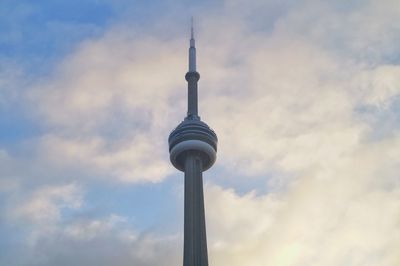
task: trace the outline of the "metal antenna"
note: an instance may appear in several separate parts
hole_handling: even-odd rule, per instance
[[[190,43],[190,47],[195,47],[194,31],[194,19],[192,15],[191,20],[191,36]]]
[[[191,39],[194,39],[194,19],[192,15],[191,20]]]
[[[194,20],[192,16],[191,21],[191,35],[189,53],[189,72],[196,72],[196,52],[194,34]]]

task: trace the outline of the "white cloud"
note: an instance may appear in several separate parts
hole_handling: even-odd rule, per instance
[[[112,215],[105,219],[96,219],[79,221],[73,224],[66,226],[64,230],[65,234],[75,239],[82,240],[90,240],[105,232],[112,230],[116,227],[121,223],[126,222],[124,218],[116,215]],[[128,233],[125,237],[129,237],[132,235]]]
[[[100,137],[72,138],[65,138],[52,135],[42,138],[42,148],[51,161],[59,165],[82,169],[97,176],[108,177],[112,177],[119,181],[128,182],[150,181],[155,182],[159,181],[171,172],[171,168],[163,157],[166,151],[157,150],[156,148],[161,141],[155,141],[152,137],[143,135],[133,136],[129,139],[117,141],[107,140]]]
[[[379,108],[383,108],[387,107],[391,99],[392,99],[400,94],[400,87],[399,89],[400,80],[399,76],[400,72],[400,66],[396,65],[380,65],[371,69],[367,69],[360,72],[354,79],[354,87],[358,89],[359,93],[360,100],[363,104],[375,106]]]
[[[64,222],[59,221],[47,226],[51,226],[51,230],[41,230],[33,232],[34,241],[31,241],[28,246],[24,243],[21,248],[24,248],[23,255],[13,259],[13,263],[18,263],[22,265],[108,265],[115,264],[123,266],[126,265],[155,265],[162,260],[165,265],[175,265],[179,263],[178,246],[178,237],[174,235],[161,237],[150,233],[143,233],[137,232],[131,228],[127,220],[123,217],[116,215],[111,215],[107,217],[93,218],[76,218],[72,221]]]
[[[44,120],[44,124],[50,128],[52,132],[42,138],[40,150],[44,155],[60,163],[79,164],[96,175],[110,176],[124,182],[159,181],[169,174],[172,169],[167,160],[168,154],[166,143],[168,133],[172,128],[171,117],[177,117],[174,111],[176,87],[184,87],[183,76],[183,62],[180,58],[176,41],[163,41],[146,37],[138,40],[133,37],[125,37],[117,30],[118,35],[112,33],[99,40],[89,41],[81,46],[75,54],[68,58],[51,79],[39,84],[30,96]],[[177,103],[183,107],[184,98]]]
[[[350,155],[342,159],[340,165],[317,169],[303,176],[284,193],[280,191],[257,197],[252,194],[238,196],[232,191],[213,186],[207,186],[207,211],[210,246],[210,261],[215,265],[308,265],[312,264],[321,265],[397,265],[400,261],[400,253],[396,250],[400,243],[400,231],[398,227],[400,210],[400,188],[398,182],[398,174],[400,167],[398,160],[400,139],[398,135],[392,139],[357,149]]]
[[[22,222],[35,223],[39,224],[39,226],[44,226],[49,223],[53,223],[61,219],[61,211],[64,209],[76,209],[80,207],[82,203],[82,193],[80,188],[75,184],[67,184],[69,185],[55,186],[47,186],[40,188],[33,192],[27,197],[22,199],[22,202],[18,203],[16,207],[11,210],[10,216]]]
[[[305,5],[298,9],[285,6],[287,11],[273,23],[274,27],[268,32],[254,33],[252,19],[233,12],[243,4],[227,2],[226,7],[228,24],[215,19],[213,14],[199,23],[199,68],[203,76],[200,86],[200,113],[217,131],[220,137],[220,156],[227,168],[246,169],[244,175],[265,174],[266,166],[296,172],[316,163],[322,152],[330,161],[351,149],[365,133],[367,126],[359,121],[352,113],[356,105],[368,104],[380,102],[397,94],[397,67],[389,65],[372,67],[361,62],[358,57],[344,58],[321,40],[328,39],[323,32],[316,38],[313,30],[321,26],[306,19],[309,12],[329,25],[325,16],[339,19],[355,16],[353,11],[341,12],[339,7],[332,5]],[[60,66],[51,79],[45,81],[38,85],[32,96],[45,122],[52,130],[42,139],[43,153],[54,159],[61,158],[60,163],[80,164],[96,175],[100,173],[118,180],[133,182],[162,180],[172,169],[166,160],[167,156],[166,138],[172,125],[177,124],[185,109],[185,83],[182,77],[185,70],[185,47],[182,41],[151,38],[139,33],[129,33],[127,29],[114,27],[102,38],[86,42]],[[369,5],[361,5],[359,16],[363,18],[372,12]],[[349,32],[356,29],[362,33],[369,28],[347,28],[340,22],[337,26]],[[341,32],[334,31],[329,37],[341,36]],[[258,5],[257,1],[248,7],[252,10]],[[223,25],[224,36],[220,34],[222,29],[213,25]],[[373,15],[376,20],[380,17],[379,13]],[[365,39],[366,45],[373,41]],[[386,19],[381,27],[388,24]],[[345,51],[351,48],[341,47]],[[389,33],[393,28],[387,27]]]

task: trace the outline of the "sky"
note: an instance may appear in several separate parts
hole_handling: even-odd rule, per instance
[[[400,6],[397,0],[368,1],[268,0],[166,1],[116,0],[1,0],[0,6],[0,214],[0,265],[14,266],[31,265],[49,266],[162,265],[169,266],[182,264],[183,228],[183,175],[169,163],[167,139],[170,132],[185,117],[187,85],[185,79],[191,15],[195,17],[198,70],[202,76],[199,82],[199,114],[216,132],[219,138],[217,161],[213,168],[204,173],[209,264],[215,266],[310,266],[400,266],[400,19]]]

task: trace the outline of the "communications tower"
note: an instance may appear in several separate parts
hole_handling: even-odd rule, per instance
[[[189,69],[185,76],[185,78],[188,83],[188,108],[187,115],[181,123],[173,130],[168,139],[169,145],[170,159],[173,166],[184,173],[184,245],[183,266],[208,266],[206,231],[204,203],[203,186],[202,173],[210,168],[214,163],[216,159],[217,147],[217,137],[214,131],[205,123],[200,118],[198,114],[198,82],[200,76],[196,69],[196,51],[193,26],[192,20],[189,54]]]

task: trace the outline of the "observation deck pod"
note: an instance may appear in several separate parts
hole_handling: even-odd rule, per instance
[[[170,159],[175,168],[181,171],[185,171],[185,155],[189,152],[198,152],[202,159],[203,171],[207,170],[215,163],[216,157],[218,139],[216,133],[205,123],[197,119],[191,119],[187,118],[179,124],[171,133],[168,140],[169,144]]]

